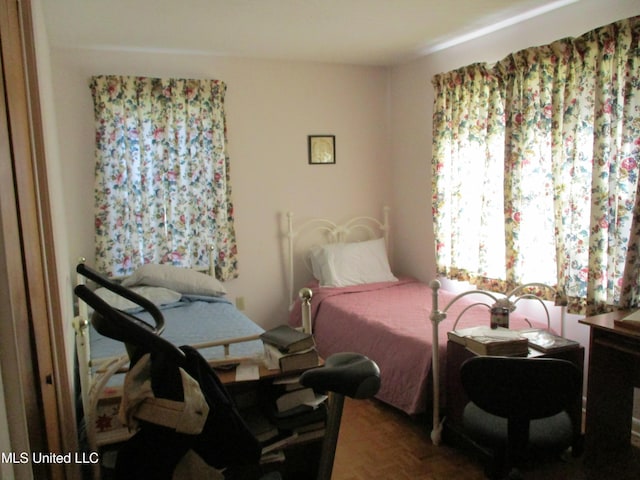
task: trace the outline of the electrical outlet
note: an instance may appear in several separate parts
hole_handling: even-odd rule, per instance
[[[245,309],[245,300],[244,296],[237,296],[235,300],[235,304],[237,309],[242,311],[243,310]]]

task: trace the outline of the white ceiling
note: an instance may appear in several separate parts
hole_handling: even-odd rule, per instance
[[[299,60],[382,66],[397,64],[552,10],[580,0],[42,0],[50,44],[55,47],[73,47],[180,52],[291,60]]]

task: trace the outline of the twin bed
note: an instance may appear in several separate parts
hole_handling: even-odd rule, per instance
[[[340,224],[324,219],[311,219],[294,228],[292,214],[288,214],[285,236],[288,246],[288,285],[291,301],[289,324],[314,331],[318,352],[325,358],[336,352],[353,351],[366,355],[380,365],[382,385],[376,398],[411,415],[431,411],[433,416],[432,439],[436,445],[440,442],[441,416],[440,406],[445,368],[447,330],[489,324],[489,307],[497,302],[505,302],[513,309],[520,298],[532,295],[519,291],[505,296],[473,291],[457,295],[441,289],[437,280],[428,285],[413,278],[394,276],[387,258],[389,235],[388,208],[384,208],[382,219],[358,217]],[[156,265],[146,265],[121,283],[159,304],[166,321],[165,338],[177,345],[194,345],[213,363],[232,363],[248,360],[261,362],[263,350],[259,336],[263,329],[250,320],[225,297],[224,287],[210,275],[192,270]],[[116,420],[120,385],[129,360],[122,344],[101,336],[91,328],[89,308],[81,300],[75,322],[81,391],[88,445],[92,449],[126,439],[131,434]],[[549,328],[549,313],[545,305],[543,322],[531,322],[517,312],[510,313],[510,328]],[[115,399],[111,406],[103,407],[110,394]],[[106,293],[105,300],[118,302]],[[298,278],[303,279],[303,285],[296,284]]]
[[[214,365],[232,364],[244,361],[261,362],[263,349],[259,336],[264,330],[248,318],[226,298],[224,286],[210,275],[199,271],[164,265],[146,265],[141,267],[130,277],[122,279],[121,284],[150,300],[160,308],[165,321],[165,329],[161,335],[176,346],[190,345],[198,349],[202,355]],[[83,302],[79,300],[78,315],[74,321],[78,362],[78,369],[87,445],[92,452],[102,446],[126,440],[132,433],[118,421],[118,413],[121,390],[129,360],[124,344],[103,336],[95,331],[89,320],[91,315],[90,308]],[[110,305],[133,314],[153,325],[153,321],[149,314],[127,300],[103,288],[98,288],[94,291]],[[87,280],[86,276],[79,273],[77,283],[84,284]]]
[[[370,217],[358,217],[342,224],[337,224],[325,219],[312,219],[294,228],[293,215],[289,213],[287,236],[289,240],[290,284],[293,303],[289,323],[297,327],[309,322],[320,354],[325,357],[340,351],[356,351],[373,359],[381,369],[381,388],[376,398],[411,415],[431,410],[433,417],[432,441],[436,444],[440,442],[442,426],[440,404],[444,398],[440,386],[445,382],[447,331],[489,324],[491,306],[497,303],[510,309],[509,326],[514,329],[535,328],[550,329],[549,308],[535,295],[550,288],[538,283],[503,296],[475,290],[457,294],[441,289],[438,280],[428,285],[413,278],[393,276],[386,255],[389,238],[388,208],[384,208],[382,220]],[[514,309],[519,300],[537,298],[542,307],[537,310],[537,321],[531,321]],[[306,275],[307,279],[311,274],[314,278],[301,292],[300,298],[296,298],[294,275]],[[297,270],[294,265],[301,256],[305,267]]]

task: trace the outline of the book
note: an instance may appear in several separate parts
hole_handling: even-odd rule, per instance
[[[263,453],[260,459],[260,464],[279,463],[283,463],[286,459],[283,450],[273,450],[266,453]]]
[[[262,454],[265,454],[281,448],[292,442],[298,436],[297,432],[290,430],[281,430],[278,434],[271,438],[261,443],[262,449]]]
[[[300,375],[295,374],[292,376],[286,376],[277,378],[273,380],[272,385],[277,388],[284,392],[291,391],[303,388],[300,382]]]
[[[301,405],[305,405],[310,407],[315,408],[327,399],[327,395],[322,395],[316,394],[312,388],[303,388],[301,389],[286,393],[276,399],[276,405],[278,412],[283,413]]]
[[[467,338],[466,348],[479,355],[508,356],[524,356],[528,355],[528,340],[524,338],[518,339],[510,339],[488,336],[476,336]]]
[[[259,442],[263,442],[276,436],[279,432],[278,428],[270,422],[267,416],[256,406],[242,410],[240,413],[247,426],[254,436]]]
[[[625,328],[640,333],[640,310],[637,310],[622,318],[614,320],[615,326]]]
[[[315,348],[311,348],[303,351],[289,354],[285,354],[276,347],[265,342],[264,347],[265,354],[264,361],[268,369],[279,369],[283,373],[308,369],[319,366],[320,358]]]
[[[447,332],[449,340],[464,346],[469,350],[479,355],[510,356],[526,356],[528,353],[528,339],[520,335],[518,331],[500,327],[493,329],[489,327],[471,327],[471,328],[452,331]]]
[[[293,429],[299,434],[299,436],[306,432],[319,431],[324,431],[326,426],[325,421],[317,421],[319,422],[310,423],[305,425],[301,425]]]
[[[320,422],[326,422],[327,414],[327,408],[325,402],[315,409],[306,405],[302,405],[285,412],[277,412],[275,405],[269,412],[269,421],[281,430],[292,430],[299,431],[299,429],[310,425],[314,425]]]
[[[297,445],[308,442],[320,440],[324,437],[325,433],[324,426],[311,430],[307,430],[303,432],[294,431],[291,436],[282,438],[279,442],[274,442],[274,445],[268,443],[264,443],[260,463],[263,464],[278,462],[284,462],[286,458],[285,457],[284,449],[293,445]]]
[[[298,435],[291,444],[299,444],[320,439],[324,437],[326,432],[324,428],[320,428],[318,429],[308,430],[304,432],[298,432]]]
[[[281,372],[287,372],[303,370],[311,368],[318,367],[319,363],[319,355],[315,349],[311,349],[306,351],[298,353],[283,356],[279,360],[279,364]]]
[[[312,388],[302,388],[282,395],[276,399],[276,406],[279,412],[283,412],[302,404],[309,404],[315,401],[315,393]]]
[[[579,342],[556,335],[546,330],[540,329],[527,329],[519,331],[521,335],[528,339],[530,346],[535,349],[544,353],[556,352],[569,349],[576,348],[580,346]]]
[[[315,341],[313,335],[298,330],[287,325],[281,325],[264,332],[259,336],[263,342],[276,346],[282,353],[293,353],[307,350],[315,346]]]

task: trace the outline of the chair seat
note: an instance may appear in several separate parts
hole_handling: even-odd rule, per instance
[[[568,414],[564,411],[551,417],[530,421],[529,446],[532,450],[550,451],[561,451],[567,448],[572,444],[573,434],[572,423]],[[493,415],[483,410],[471,401],[464,409],[463,418],[463,425],[466,433],[474,440],[479,443],[494,447],[505,447],[507,440],[507,419]]]

